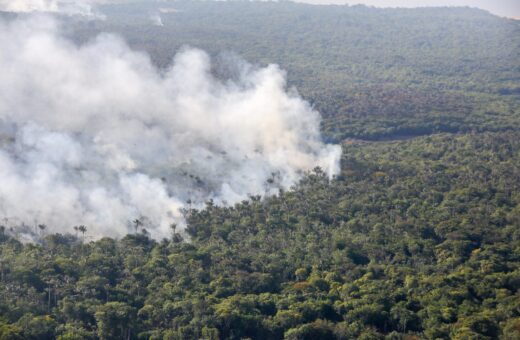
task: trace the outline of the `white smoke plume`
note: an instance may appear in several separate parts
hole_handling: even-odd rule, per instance
[[[4,11],[17,12],[31,12],[36,11],[53,12],[57,12],[60,7],[60,1],[54,0],[0,0],[0,10]]]
[[[104,19],[104,16],[96,11],[95,7],[100,4],[107,3],[117,3],[117,0],[0,0],[0,11],[20,13],[42,12],[47,13],[54,13],[73,16],[80,16],[95,19]]]
[[[160,26],[160,27],[164,26],[162,19],[160,15],[160,14],[157,13],[155,14],[150,15],[150,19],[153,25],[156,26]]]
[[[305,171],[320,165],[331,177],[338,171],[340,146],[324,145],[320,138],[320,115],[296,94],[287,92],[284,73],[275,64],[264,68],[237,67],[235,80],[221,81],[212,76],[209,56],[198,49],[186,49],[177,54],[168,70],[156,70],[147,55],[133,51],[117,36],[102,34],[88,44],[77,46],[60,35],[59,24],[49,18],[32,16],[9,23],[0,22],[0,173],[0,217],[28,225],[46,224],[51,232],[71,233],[73,225],[86,224],[90,235],[120,237],[134,230],[129,221],[145,215],[148,229],[154,239],[170,235],[169,225],[173,222],[183,224],[179,208],[202,205],[211,198],[218,204],[231,204],[247,198],[251,194],[269,195],[295,184]]]

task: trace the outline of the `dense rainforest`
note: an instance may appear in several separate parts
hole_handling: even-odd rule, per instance
[[[231,207],[218,207],[209,202],[204,210],[185,210],[188,226],[185,235],[172,228],[172,238],[156,242],[139,231],[120,240],[106,238],[93,242],[83,242],[84,235],[42,235],[40,244],[23,244],[5,234],[1,234],[0,336],[7,339],[25,338],[36,339],[140,338],[167,339],[282,339],[417,339],[422,338],[435,339],[518,339],[520,335],[520,140],[518,132],[474,134],[460,136],[443,134],[396,142],[345,142],[341,174],[331,182],[319,168],[308,174],[297,186],[274,197],[255,197]]]
[[[324,116],[323,133],[329,141],[341,142],[344,138],[383,139],[443,132],[504,131],[517,128],[520,91],[520,21],[496,17],[482,10],[467,8],[381,9],[360,6],[319,6],[291,3],[233,1],[225,2],[174,1],[170,2],[102,6],[106,21],[71,22],[67,26],[70,36],[82,43],[90,41],[100,32],[112,32],[124,37],[133,48],[147,52],[158,67],[167,67],[178,50],[186,45],[201,48],[224,63],[240,58],[255,64],[277,63],[287,72],[288,82]],[[163,26],[152,25],[150,15],[160,15]]]
[[[323,114],[322,131],[325,139],[342,144],[341,174],[330,180],[319,167],[306,174],[299,183],[270,197],[253,196],[234,206],[219,206],[208,200],[204,208],[183,210],[187,225],[185,231],[173,224],[170,239],[153,240],[140,228],[121,239],[103,238],[92,242],[88,226],[71,226],[69,234],[53,234],[40,225],[38,243],[21,243],[9,229],[9,220],[0,225],[0,339],[443,339],[520,339],[520,22],[496,17],[477,9],[378,9],[361,6],[313,6],[293,3],[207,2],[173,2],[102,6],[105,21],[78,21],[69,17],[68,34],[82,44],[100,32],[114,32],[123,36],[132,47],[148,52],[158,67],[167,67],[176,51],[187,44],[207,50],[223,63],[238,56],[256,64],[277,63],[287,70],[288,81]],[[164,26],[151,26],[149,16],[158,12]]]

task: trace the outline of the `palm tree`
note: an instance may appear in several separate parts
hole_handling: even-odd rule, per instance
[[[143,223],[140,219],[136,219],[133,221],[135,229],[135,234],[139,233],[138,232],[139,226],[142,226],[143,224]]]
[[[177,228],[177,224],[176,223],[172,223],[171,222],[170,227],[172,231],[172,242],[174,243],[178,243],[182,242],[183,238],[182,237],[179,233],[176,232]]]
[[[41,233],[40,237],[42,237],[45,229],[46,229],[47,226],[44,224],[38,224],[38,228],[40,229],[40,235]]]
[[[82,233],[82,237],[84,241],[84,237],[87,230],[87,227],[84,225],[80,225],[78,228],[78,230]]]

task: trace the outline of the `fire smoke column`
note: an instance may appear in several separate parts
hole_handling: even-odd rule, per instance
[[[242,62],[234,65],[233,79],[217,79],[212,74],[210,57],[203,51],[187,48],[178,53],[167,71],[159,72],[145,54],[133,51],[117,36],[102,34],[88,44],[77,46],[61,36],[59,23],[41,15],[8,23],[0,22],[0,160],[0,215],[16,217],[25,223],[46,223],[49,232],[71,232],[73,225],[87,225],[90,234],[96,237],[121,236],[134,231],[131,221],[141,219],[144,228],[155,238],[168,236],[171,222],[183,225],[179,209],[189,204],[200,208],[209,198],[218,204],[233,204],[253,194],[268,195],[295,184],[305,172],[319,165],[331,177],[339,171],[340,146],[323,144],[319,131],[320,115],[295,93],[286,89],[285,73],[275,65],[257,68]]]

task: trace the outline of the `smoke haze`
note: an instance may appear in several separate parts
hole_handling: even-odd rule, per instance
[[[103,0],[77,0],[73,1],[61,0],[0,0],[0,10],[2,11],[22,13],[35,12],[40,12],[57,13],[67,15],[77,15],[91,18],[102,19],[102,15],[95,11],[95,5],[106,2]]]
[[[153,66],[147,55],[130,50],[117,36],[102,34],[88,44],[77,46],[60,35],[59,23],[48,17],[34,15],[8,23],[0,21],[0,159],[0,214],[11,225],[46,223],[51,232],[71,232],[74,225],[86,224],[91,236],[122,236],[133,230],[129,221],[146,216],[147,230],[156,238],[168,236],[170,222],[183,223],[179,209],[189,205],[202,206],[209,198],[220,204],[230,204],[247,198],[249,194],[273,194],[296,183],[304,172],[320,165],[331,177],[338,171],[340,147],[324,144],[319,135],[320,116],[293,91],[286,91],[285,74],[275,64],[259,69],[242,62],[229,61],[222,66],[234,79],[218,80],[213,76],[210,58],[203,51],[187,48],[177,54],[168,70],[160,71]]]

